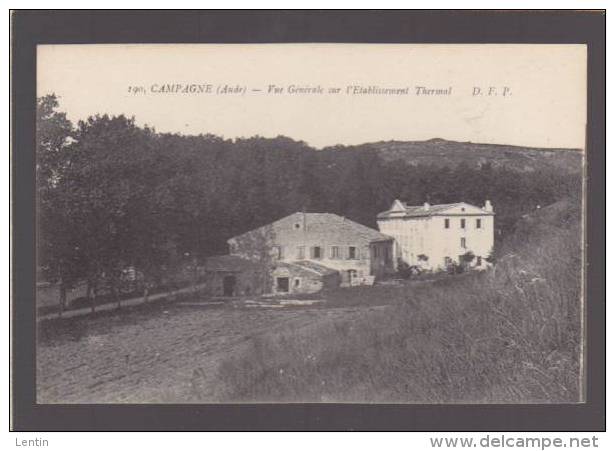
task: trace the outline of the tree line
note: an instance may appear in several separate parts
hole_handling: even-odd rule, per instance
[[[95,115],[73,125],[60,110],[57,98],[52,94],[37,100],[37,232],[38,266],[41,278],[58,282],[63,291],[84,279],[95,290],[104,281],[115,293],[123,269],[129,266],[138,268],[149,284],[156,284],[165,273],[172,271],[188,259],[198,261],[209,255],[226,253],[226,239],[298,211],[335,213],[374,228],[377,213],[388,209],[395,197],[416,205],[465,201],[479,206],[488,198],[496,205],[496,239],[510,232],[519,217],[541,205],[547,205],[573,193],[580,193],[581,174],[564,174],[555,170],[549,171],[520,172],[487,164],[445,168],[428,165],[410,165],[401,161],[386,162],[371,146],[335,146],[316,151],[305,143],[281,136],[272,139],[259,137],[226,139],[209,134],[194,136],[160,133],[147,126],[137,126],[134,117]]]

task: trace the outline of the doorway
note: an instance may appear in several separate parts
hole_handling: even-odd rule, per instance
[[[276,292],[281,293],[288,293],[289,291],[289,278],[287,277],[277,277],[276,280]]]
[[[223,292],[225,297],[230,297],[234,296],[236,283],[236,277],[233,275],[228,275],[224,277],[223,282]]]

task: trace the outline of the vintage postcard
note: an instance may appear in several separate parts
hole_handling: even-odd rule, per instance
[[[587,51],[585,45],[449,44],[99,44],[37,46],[37,307],[36,396],[38,404],[260,403],[497,404],[576,403],[585,401],[584,322],[584,172],[587,107]]]

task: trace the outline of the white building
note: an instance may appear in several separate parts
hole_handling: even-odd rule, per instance
[[[394,253],[396,262],[400,259],[411,265],[417,265],[426,269],[441,270],[453,263],[467,264],[478,269],[487,265],[485,258],[491,253],[494,242],[494,210],[488,199],[482,208],[465,203],[434,205],[427,203],[421,206],[410,206],[396,199],[390,209],[378,215],[377,220],[380,232],[395,238]],[[471,251],[476,257],[469,263],[464,263],[461,257]]]

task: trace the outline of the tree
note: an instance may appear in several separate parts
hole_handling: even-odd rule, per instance
[[[404,279],[408,279],[411,277],[412,273],[412,269],[410,265],[402,259],[398,257],[397,271],[398,275],[402,278]]]
[[[57,97],[53,94],[37,99],[36,144],[37,231],[37,264],[43,276],[48,280],[59,284],[59,304],[61,313],[66,306],[66,291],[75,284],[82,274],[82,255],[78,244],[72,234],[71,219],[66,213],[66,205],[64,183],[72,161],[73,126],[64,113],[57,111],[58,105]]]
[[[461,271],[462,271],[468,268],[468,267],[475,258],[475,254],[471,251],[467,251],[467,252],[460,256],[460,263]]]
[[[79,219],[73,232],[81,244],[87,260],[86,265],[87,280],[92,292],[91,305],[95,309],[97,293],[102,280],[111,280],[112,291],[116,293],[116,287],[122,268],[133,264],[144,275],[146,299],[150,289],[160,277],[161,268],[168,259],[169,243],[174,236],[173,224],[168,217],[174,210],[175,201],[168,182],[167,166],[171,163],[160,147],[153,130],[136,126],[134,120],[123,116],[111,117],[106,115],[90,117],[87,121],[80,121],[76,134],[75,155],[70,174],[70,189],[66,192],[67,200],[79,211]]]
[[[70,163],[69,147],[73,133],[73,128],[65,113],[57,111],[59,104],[55,93],[37,99],[36,138],[36,173],[37,189],[39,196],[44,195],[58,185],[66,168]]]

